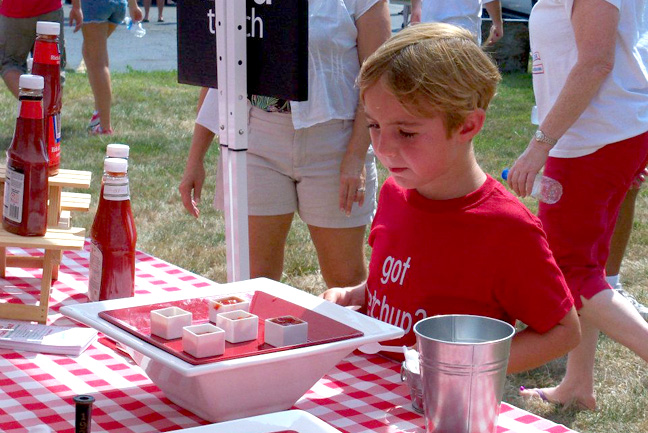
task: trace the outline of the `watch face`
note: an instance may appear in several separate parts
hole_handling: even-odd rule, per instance
[[[538,129],[535,133],[535,137],[538,141],[542,141],[544,137],[544,134],[539,130]]]

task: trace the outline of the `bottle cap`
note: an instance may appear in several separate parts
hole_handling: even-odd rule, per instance
[[[60,23],[56,22],[42,21],[38,21],[36,28],[36,33],[43,35],[60,35]]]
[[[129,156],[129,146],[125,144],[120,144],[115,143],[107,145],[106,154],[107,157],[116,158],[122,158],[127,159]]]
[[[127,173],[128,162],[126,159],[120,158],[106,158],[104,161],[104,172],[121,173]]]
[[[26,74],[22,74],[19,79],[19,87],[29,89],[44,89],[44,77],[37,75]]]
[[[501,176],[503,180],[507,180],[509,171],[509,168],[505,168],[502,172]]]

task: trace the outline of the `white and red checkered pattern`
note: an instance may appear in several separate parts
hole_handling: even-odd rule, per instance
[[[95,398],[92,420],[92,432],[125,432],[142,433],[177,430],[208,423],[169,401],[137,365],[114,350],[112,344],[101,339],[80,356],[70,357],[0,350],[0,430],[4,433],[25,433],[29,427],[45,424],[58,433],[74,433],[75,406],[72,400],[75,395],[88,394]],[[342,431],[350,433],[371,432],[389,433],[406,432],[424,433],[424,418],[412,410],[407,388],[400,380],[400,365],[377,355],[371,356],[352,354],[323,378],[296,403],[295,407],[309,412]],[[87,245],[84,251],[65,252],[58,279],[52,287],[49,322],[67,326],[74,323],[57,313],[61,306],[86,301],[89,250]],[[215,283],[144,253],[137,252],[136,295],[163,291],[190,290]],[[0,302],[34,303],[39,292],[40,270],[9,268],[7,278],[0,280]],[[529,433],[538,430],[553,433],[571,432],[567,428],[503,403],[497,432]],[[21,253],[38,254],[37,250],[22,250]]]

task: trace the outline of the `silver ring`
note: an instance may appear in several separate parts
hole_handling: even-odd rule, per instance
[[[359,192],[364,193],[365,191],[365,187],[359,187],[361,188],[357,188],[356,192]]]

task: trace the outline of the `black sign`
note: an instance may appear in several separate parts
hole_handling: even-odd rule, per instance
[[[248,93],[296,101],[303,101],[308,99],[307,83],[308,75],[308,0],[247,0],[247,29]],[[216,61],[216,20],[214,0],[177,0],[178,35],[178,79],[180,83],[217,88]]]

